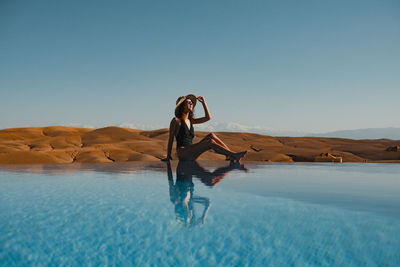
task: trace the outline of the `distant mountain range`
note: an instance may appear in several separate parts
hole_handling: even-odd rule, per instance
[[[336,137],[340,138],[359,139],[381,139],[386,138],[384,139],[400,140],[400,128],[395,128],[392,127],[388,128],[371,128],[351,130],[345,130],[329,132],[327,133],[309,134],[306,136],[325,137]]]
[[[196,129],[203,131],[209,131],[222,132],[226,131],[231,132],[247,132],[273,136],[284,136],[299,137],[303,136],[318,137],[334,137],[338,138],[359,139],[385,139],[400,140],[400,128],[388,127],[390,128],[370,128],[351,130],[345,130],[322,133],[310,133],[298,131],[293,131],[273,129],[259,126],[247,126],[235,123],[223,123],[212,122],[202,125],[196,125]]]
[[[196,125],[196,130],[214,132],[240,132],[255,133],[272,136],[289,136],[296,137],[305,136],[309,133],[298,131],[284,130],[269,128],[261,126],[249,126],[243,125],[236,123],[226,123],[212,122],[208,122],[208,123]]]

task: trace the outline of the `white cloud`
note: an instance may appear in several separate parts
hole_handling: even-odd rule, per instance
[[[64,125],[68,127],[83,128],[90,128],[94,129],[96,128],[95,126],[81,123],[69,123]]]
[[[120,127],[125,128],[138,129],[138,128],[135,124],[131,123],[123,123],[117,126]]]
[[[118,125],[117,125],[118,127],[127,128],[135,129],[146,130],[154,130],[158,129],[165,128],[165,126],[157,125],[139,124],[126,122]]]

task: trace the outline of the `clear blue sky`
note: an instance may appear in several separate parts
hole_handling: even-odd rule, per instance
[[[39,1],[0,0],[0,128],[33,126],[81,124],[97,127],[126,123],[168,128],[177,97],[189,93],[205,96],[215,122],[233,122],[245,125],[311,132],[323,132],[335,130],[377,127],[400,127],[400,1],[369,0],[355,1],[231,1]],[[202,111],[198,105],[197,114],[202,115]]]

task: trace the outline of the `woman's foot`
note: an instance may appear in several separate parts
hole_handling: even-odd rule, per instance
[[[232,158],[236,161],[239,162],[241,158],[243,158],[247,153],[247,151],[241,151],[243,152],[234,153],[234,155],[230,158]]]
[[[248,172],[248,168],[246,168],[244,164],[242,164],[239,162],[231,162],[230,165],[233,168],[239,170],[245,171],[246,173]]]

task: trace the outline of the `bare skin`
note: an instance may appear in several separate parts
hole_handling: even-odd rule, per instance
[[[213,133],[211,133],[209,134],[199,142],[207,141],[207,138],[214,138],[215,142],[223,147],[228,150],[232,152],[226,144],[221,140]],[[234,161],[234,159],[232,157],[228,156],[226,156],[226,160]]]
[[[179,160],[194,160],[198,158],[202,153],[211,149],[217,153],[222,154],[234,160],[238,161],[248,152],[246,151],[236,153],[231,151],[225,144],[221,145],[217,140],[218,139],[215,134],[211,133],[211,134],[202,139],[200,142],[187,147],[179,148],[177,149]]]
[[[221,141],[215,134],[211,133],[204,138],[199,142],[195,144],[189,146],[181,147],[177,148],[177,153],[180,160],[195,160],[203,153],[211,149],[217,153],[225,155],[229,159],[233,161],[238,161],[248,152],[246,151],[238,152],[236,153],[230,150],[228,146]],[[169,137],[167,151],[167,157],[162,161],[167,161],[172,159],[171,152],[174,139],[178,132],[180,127],[180,123],[181,123],[179,118],[174,117],[171,121],[170,126],[169,133]],[[209,121],[211,118],[211,116],[206,103],[203,97],[199,96],[197,99],[203,106],[205,116],[200,118],[192,118],[192,124],[200,124]],[[193,112],[193,104],[190,99],[186,99],[184,103],[184,108],[181,120],[190,128],[189,112]]]

